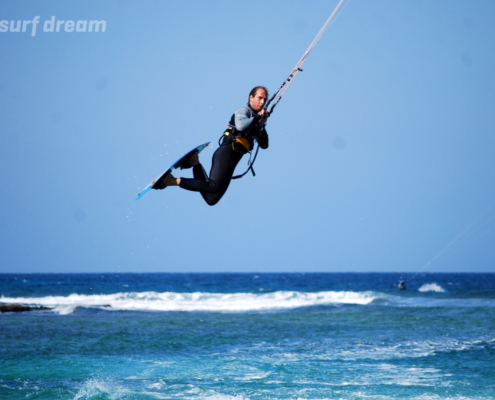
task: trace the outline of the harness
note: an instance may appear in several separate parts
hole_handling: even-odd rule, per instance
[[[259,145],[256,140],[257,147],[253,158],[252,153],[253,148],[252,144],[256,138],[257,134],[253,134],[253,130],[258,130],[258,128],[254,126],[243,131],[237,130],[235,126],[235,114],[233,114],[230,121],[223,134],[219,139],[219,146],[229,144],[231,144],[233,151],[242,153],[243,154],[249,153],[250,156],[248,162],[249,167],[244,173],[232,177],[232,179],[240,179],[250,171],[254,176],[256,175],[253,166],[259,150]]]

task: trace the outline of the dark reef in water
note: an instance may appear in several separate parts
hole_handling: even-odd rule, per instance
[[[51,308],[40,306],[33,306],[17,304],[1,304],[0,302],[0,312],[21,312],[37,310],[48,310]]]

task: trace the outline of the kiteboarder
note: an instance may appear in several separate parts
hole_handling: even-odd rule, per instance
[[[163,179],[164,186],[177,186],[190,191],[200,192],[207,204],[212,206],[218,203],[227,190],[231,180],[237,178],[233,176],[236,167],[243,155],[251,151],[256,141],[261,149],[268,149],[268,137],[265,127],[266,120],[270,114],[264,108],[268,95],[268,90],[262,86],[257,86],[249,92],[248,103],[235,111],[231,118],[217,149],[213,155],[211,168],[209,177],[201,164],[197,152],[190,157],[188,167],[192,167],[194,178],[175,178],[170,174]],[[248,170],[252,170],[252,161]]]
[[[401,276],[399,279],[398,284],[398,288],[401,290],[405,290],[407,289],[405,285],[405,283],[409,281],[410,280],[406,280]]]
[[[273,112],[297,74],[302,71],[302,66],[310,53],[336,15],[344,0],[339,0],[339,2],[288,77],[276,91],[274,95],[267,101],[268,93],[266,87],[260,86],[253,88],[249,95],[247,105],[240,108],[233,114],[226,130],[219,141],[219,148],[215,151],[209,177],[200,163],[198,155],[210,142],[205,142],[188,153],[171,166],[171,167],[137,194],[136,200],[141,198],[143,194],[152,189],[163,189],[168,186],[179,186],[184,189],[192,191],[200,192],[207,204],[212,205],[217,204],[227,190],[231,180],[240,178],[250,171],[255,175],[253,165],[258,153],[259,148],[268,149],[268,137],[265,127],[266,120]],[[241,175],[233,176],[236,166],[245,153],[250,153],[249,168]],[[169,174],[174,169],[179,168],[183,169],[193,167],[193,178],[176,178]],[[257,147],[252,160],[250,155],[256,141]]]

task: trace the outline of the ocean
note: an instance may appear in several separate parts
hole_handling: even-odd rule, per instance
[[[295,399],[361,399],[474,400],[495,399],[495,274],[447,273],[443,274],[371,273],[205,273],[109,274],[0,274],[0,303],[14,303],[48,307],[25,312],[5,312],[0,314],[0,399],[197,399],[220,400]],[[407,290],[398,290],[397,283],[401,275],[408,279]]]

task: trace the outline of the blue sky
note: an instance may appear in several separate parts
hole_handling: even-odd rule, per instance
[[[0,3],[0,155],[2,194],[0,201],[0,272],[259,272],[326,271],[493,272],[495,263],[495,29],[495,3],[491,1],[431,0],[351,0],[314,49],[269,121],[270,148],[259,153],[255,168],[257,175],[234,181],[222,201],[212,208],[206,205],[199,194],[175,188],[151,192],[136,202],[135,194],[185,152],[203,142],[213,142],[200,156],[208,170],[217,141],[234,110],[245,103],[251,87],[265,84],[272,92],[284,81],[335,6],[337,0],[287,1],[143,1],[119,0],[72,2],[63,1],[5,0]],[[62,22],[60,32],[43,32],[44,22],[54,17],[56,21],[106,21],[105,32],[66,32]],[[35,37],[30,23],[24,32],[1,32],[4,21],[30,21],[40,16]],[[189,178],[189,170],[177,174]],[[242,159],[239,172],[247,166]]]

